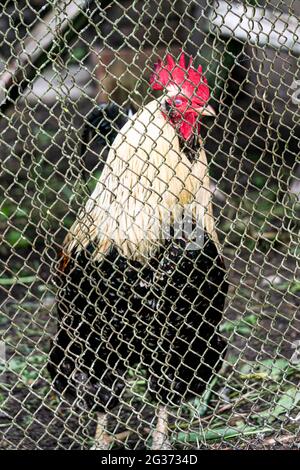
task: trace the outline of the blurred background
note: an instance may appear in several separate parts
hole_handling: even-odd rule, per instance
[[[0,339],[3,343],[0,382],[0,448],[87,448],[94,422],[73,413],[51,393],[45,367],[50,337],[54,330],[54,287],[51,281],[54,260],[68,228],[99,176],[99,147],[95,138],[84,156],[80,155],[81,133],[88,114],[99,102],[111,101],[137,109],[155,96],[149,88],[149,77],[156,60],[169,52],[176,56],[183,50],[194,57],[196,64],[201,64],[208,79],[217,116],[214,121],[203,123],[203,141],[208,155],[218,233],[223,246],[230,285],[230,295],[221,329],[231,343],[221,383],[219,379],[200,410],[207,428],[206,446],[250,448],[295,447],[299,445],[298,419],[300,396],[297,390],[300,368],[296,352],[300,338],[300,281],[299,272],[300,180],[299,151],[300,84],[299,67],[300,39],[300,3],[296,1],[265,0],[225,1],[187,0],[83,1],[10,0],[1,2],[0,25],[0,189],[0,256]],[[143,429],[138,435],[133,432],[125,439],[130,448],[143,447]],[[138,419],[129,406],[117,421],[122,433],[122,423],[131,419],[136,430]],[[179,442],[179,446],[201,447],[202,441],[192,436],[191,441]],[[143,407],[146,421],[151,403]],[[185,418],[190,424],[191,418],[186,410]]]

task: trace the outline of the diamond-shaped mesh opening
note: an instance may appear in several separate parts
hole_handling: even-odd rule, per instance
[[[0,18],[1,198],[0,202],[1,254],[0,300],[0,449],[110,449],[295,448],[299,447],[300,396],[299,249],[300,206],[299,125],[300,81],[298,74],[300,43],[300,7],[297,1],[262,0],[234,1],[225,0],[83,1],[9,0],[4,2]],[[181,106],[186,92],[186,76],[171,89],[150,86],[150,77],[158,60],[169,61],[169,85],[173,83],[176,66],[182,71],[189,66],[179,59],[182,50],[193,59],[193,67],[201,66],[210,90],[209,104],[217,114],[192,123],[192,134],[187,138],[191,118]],[[187,106],[194,111],[198,84],[194,89]],[[176,62],[170,67],[169,53]]]

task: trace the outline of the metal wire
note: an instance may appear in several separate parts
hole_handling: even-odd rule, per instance
[[[65,235],[92,192],[101,174],[102,145],[99,139],[98,124],[94,122],[95,138],[90,141],[85,155],[80,155],[82,132],[92,110],[102,102],[114,103],[135,113],[160,94],[150,89],[149,78],[155,61],[170,52],[176,58],[181,49],[193,56],[196,64],[202,65],[211,90],[211,103],[218,112],[215,121],[203,120],[200,133],[207,156],[216,225],[224,257],[229,288],[219,332],[229,345],[221,370],[214,374],[202,394],[169,408],[170,443],[174,449],[227,448],[263,449],[299,447],[300,394],[298,385],[300,374],[300,319],[299,236],[300,218],[299,121],[300,83],[298,73],[300,42],[300,6],[296,1],[252,0],[245,1],[165,0],[119,2],[26,0],[17,2],[4,2],[0,20],[1,175],[0,226],[1,231],[0,324],[0,449],[86,449],[92,447],[96,423],[95,411],[85,403],[88,384],[83,365],[85,354],[91,349],[90,336],[83,339],[79,329],[66,319],[67,329],[82,349],[73,378],[77,386],[77,399],[70,403],[65,392],[55,390],[47,369],[51,346],[57,327],[57,260]],[[125,329],[118,333],[120,344],[101,359],[124,386],[118,393],[107,385],[104,366],[102,377],[96,377],[92,366],[89,374],[117,401],[108,414],[109,448],[141,449],[150,447],[157,418],[157,403],[148,393],[152,386],[147,379],[147,365],[142,361],[133,367],[129,357],[122,357],[124,372],[112,366],[112,358],[121,353],[126,329],[134,326],[117,310]],[[153,340],[162,350],[166,347],[164,332],[172,323],[171,316],[161,320],[161,336],[153,328]],[[92,293],[107,302],[98,315],[105,317],[111,286],[104,293],[95,282]],[[136,324],[146,332],[152,331],[154,320],[140,316]],[[176,331],[163,356],[166,362],[176,341]],[[103,336],[116,327],[107,318]],[[134,332],[145,349],[154,347],[143,342],[141,331]],[[137,343],[133,339],[126,347],[133,356]],[[94,301],[89,299],[81,322],[89,322],[84,317]],[[86,289],[77,284],[78,295],[86,296]],[[87,275],[93,283],[93,269],[87,265]],[[76,296],[67,309],[76,309]],[[170,300],[163,294],[159,306]],[[112,126],[118,132],[117,120],[112,119]],[[184,286],[178,291],[178,297],[183,296]],[[153,371],[156,381],[163,380]],[[199,353],[200,363],[205,355]]]

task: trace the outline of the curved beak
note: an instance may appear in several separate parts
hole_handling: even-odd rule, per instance
[[[203,116],[208,116],[215,117],[216,115],[216,113],[214,109],[211,105],[206,105],[202,107],[199,107],[195,108],[195,112],[196,111]]]

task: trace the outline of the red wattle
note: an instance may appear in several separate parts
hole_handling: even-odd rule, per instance
[[[199,127],[196,122],[197,118],[197,115],[193,113],[187,113],[184,117],[179,130],[183,138],[187,141],[192,137],[194,130],[199,131]]]

